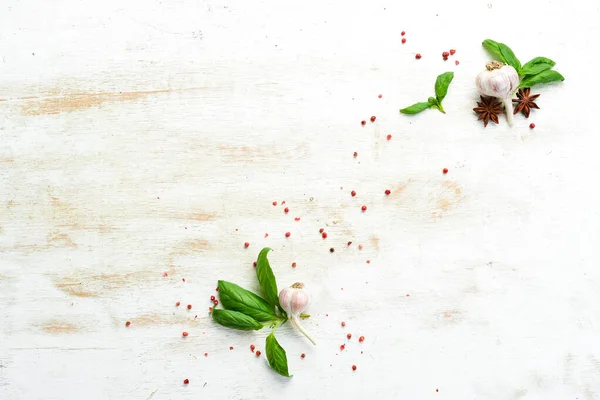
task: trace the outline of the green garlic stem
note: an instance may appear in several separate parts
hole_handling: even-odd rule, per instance
[[[289,320],[304,336],[310,340],[313,345],[317,345],[316,344],[315,340],[311,338],[311,337],[308,333],[300,324],[297,318],[298,317],[291,317]]]

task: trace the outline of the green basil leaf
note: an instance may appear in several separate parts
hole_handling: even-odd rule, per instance
[[[522,75],[535,75],[544,71],[552,68],[556,64],[553,60],[543,57],[537,57],[524,64],[519,72]]]
[[[439,101],[435,98],[434,97],[430,97],[429,96],[428,101],[432,106],[436,106],[436,108],[439,104]]]
[[[276,280],[267,258],[267,253],[272,249],[268,248],[263,248],[258,255],[256,271],[258,280],[267,301],[273,306],[279,307],[279,303],[277,285]]]
[[[213,309],[212,313],[212,317],[214,321],[226,327],[241,330],[259,330],[263,328],[263,325],[249,316],[237,311],[217,309]]]
[[[400,110],[400,113],[411,115],[417,114],[421,112],[430,107],[435,106],[435,105],[428,102],[419,102]]]
[[[559,81],[564,81],[565,78],[559,73],[553,70],[547,70],[535,75],[529,75],[524,77],[521,81],[519,87],[528,88],[538,84],[542,84],[554,82]]]
[[[274,335],[274,331],[273,330],[266,339],[266,353],[269,364],[271,368],[281,375],[286,377],[290,377],[288,370],[288,366],[286,352],[280,345],[277,341]]]
[[[501,61],[506,62],[506,61],[502,55],[499,48],[499,43],[490,39],[487,39],[482,42],[483,47],[490,52],[493,56],[498,58]]]
[[[435,84],[435,90],[436,98],[441,106],[441,103],[447,94],[448,88],[454,77],[454,72],[445,72],[437,77]]]
[[[517,57],[515,55],[513,51],[506,45],[502,43],[498,43],[498,47],[501,54],[505,63],[514,67],[518,73],[521,69],[521,64]]]
[[[271,321],[277,319],[274,308],[268,302],[257,295],[233,283],[225,281],[218,280],[219,295],[222,306],[226,309],[240,312],[258,321],[262,322]]]

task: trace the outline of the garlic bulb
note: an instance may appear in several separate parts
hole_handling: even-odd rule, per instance
[[[316,343],[299,323],[299,317],[301,313],[307,309],[310,303],[310,296],[304,289],[304,283],[297,282],[289,287],[282,290],[279,294],[279,301],[281,306],[286,313],[291,323],[305,336],[314,344],[316,345]]]
[[[476,85],[479,91],[483,95],[499,98],[504,103],[505,111],[509,125],[513,124],[513,116],[512,93],[518,88],[519,82],[519,77],[517,72],[512,66],[496,61],[491,61],[486,66],[486,70],[480,73],[476,78]]]

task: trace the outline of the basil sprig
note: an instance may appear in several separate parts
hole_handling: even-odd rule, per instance
[[[278,318],[273,307],[269,303],[259,296],[233,283],[221,280],[219,280],[218,284],[220,300],[223,307],[229,310],[237,311],[251,317],[257,321],[263,322],[276,320]]]
[[[292,377],[289,375],[288,368],[287,358],[285,350],[281,346],[276,339],[274,335],[274,329],[266,339],[266,350],[268,362],[272,369],[273,369],[281,375],[287,377]]]
[[[565,78],[557,71],[551,70],[556,64],[553,60],[545,57],[536,57],[522,65],[511,49],[505,44],[494,41],[490,39],[485,39],[482,44],[484,48],[501,61],[515,68],[520,78],[520,82],[519,87],[527,88],[538,84],[542,84],[560,81],[564,81]]]
[[[263,248],[259,253],[257,261],[256,272],[259,283],[267,301],[274,307],[279,307],[278,293],[276,280],[267,258],[267,253],[272,249],[268,248]]]
[[[212,312],[212,316],[214,321],[224,326],[235,329],[242,330],[259,330],[264,327],[262,324],[251,317],[240,312],[231,310],[214,309]]]
[[[442,106],[442,100],[446,97],[450,83],[452,82],[454,76],[454,72],[445,72],[437,77],[435,84],[435,93],[436,97],[429,97],[427,102],[419,102],[405,108],[400,109],[400,113],[411,115],[417,114],[429,108],[436,108],[440,111],[445,114],[445,111]]]
[[[266,354],[270,367],[279,374],[286,377],[290,377],[286,353],[275,337],[276,328],[287,321],[287,316],[279,304],[276,279],[267,258],[270,248],[263,248],[258,255],[256,273],[264,298],[231,282],[218,280],[218,290],[220,302],[224,309],[213,309],[212,318],[216,323],[229,328],[246,331],[259,330],[269,325],[273,329],[266,339]],[[301,314],[299,318],[308,318],[309,314]]]

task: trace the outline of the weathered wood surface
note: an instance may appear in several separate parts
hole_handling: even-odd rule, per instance
[[[345,2],[209,1],[3,1],[0,16],[0,399],[321,399],[333,397],[352,399],[600,399],[600,299],[597,129],[595,123],[597,53],[591,41],[598,37],[598,5],[592,1]],[[279,378],[248,350],[251,342],[264,352],[265,333],[238,333],[214,326],[208,315],[209,300],[219,278],[257,289],[252,262],[263,246],[272,247],[271,261],[281,287],[301,279],[313,292],[312,316],[305,324],[319,342],[315,348],[286,325],[278,338],[287,351],[293,379]],[[542,55],[555,59],[566,83],[540,88],[540,107],[529,120],[519,117],[511,130],[505,122],[483,129],[471,112],[476,96],[473,80],[488,58],[479,45],[487,36],[508,43],[523,60]],[[432,95],[435,76],[448,69],[457,73],[445,103],[446,115],[431,110],[413,118],[399,115],[398,109]],[[440,52],[456,47],[457,54],[444,64]],[[362,128],[360,121],[373,115],[378,119]],[[290,213],[270,203],[285,200]],[[400,30],[406,30],[407,44],[400,45]],[[329,233],[324,241],[317,232],[321,226]]]

